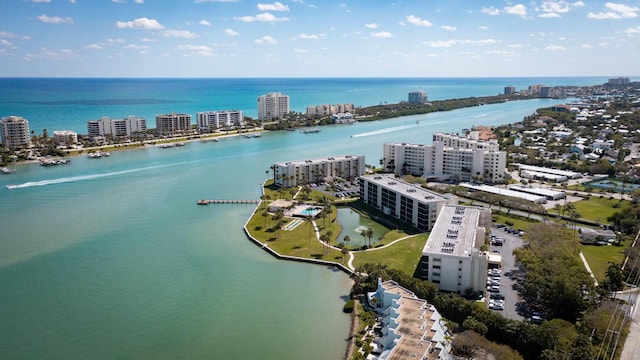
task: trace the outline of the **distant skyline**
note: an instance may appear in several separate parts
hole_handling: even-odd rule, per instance
[[[509,1],[426,1],[422,0],[366,1],[300,0],[267,2],[236,0],[0,0],[0,77],[365,77],[437,77],[632,76],[640,74],[640,1],[533,1],[520,3]]]

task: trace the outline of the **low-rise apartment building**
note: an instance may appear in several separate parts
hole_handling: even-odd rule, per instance
[[[488,265],[488,254],[478,249],[485,243],[485,233],[490,230],[491,220],[491,213],[489,209],[471,206],[445,205],[440,211],[436,222],[422,251],[422,255],[418,267],[419,278],[430,281],[438,286],[440,290],[462,294],[468,289],[478,292],[484,291],[486,282]]]
[[[454,202],[454,198],[446,198],[441,195],[423,188],[417,184],[411,184],[396,178],[392,175],[386,174],[380,175],[368,175],[359,177],[360,189],[360,197],[363,202],[421,231],[429,231],[433,228],[440,210],[447,202]]]
[[[322,158],[281,162],[273,165],[274,180],[275,184],[281,187],[290,187],[323,181],[330,178],[355,178],[365,174],[365,157],[361,155],[344,155]]]
[[[78,137],[76,132],[68,130],[53,131],[54,136],[53,139],[55,144],[59,146],[69,146],[78,143]]]

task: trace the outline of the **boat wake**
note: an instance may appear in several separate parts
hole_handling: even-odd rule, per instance
[[[405,126],[400,126],[383,129],[378,130],[374,131],[357,134],[350,136],[353,138],[371,136],[377,135],[399,131],[416,127],[416,125],[403,125]]]
[[[32,182],[28,182],[20,184],[15,184],[7,185],[7,189],[16,189],[49,185],[83,181],[126,174],[171,166],[171,164],[166,164],[164,165],[159,165],[121,171],[97,174],[80,176],[69,177],[54,179],[44,180]]]

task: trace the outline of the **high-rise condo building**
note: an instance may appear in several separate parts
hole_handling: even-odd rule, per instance
[[[233,110],[225,110],[223,111],[216,111],[198,112],[196,115],[196,125],[198,130],[213,130],[222,128],[239,127],[244,126],[245,124],[243,111]]]
[[[494,140],[488,141],[469,139],[455,135],[440,133],[433,133],[433,145],[398,143],[383,143],[383,170],[400,175],[409,174],[432,179],[464,181],[479,180],[491,183],[498,183],[504,181],[506,168],[506,151],[499,151],[499,144]]]
[[[156,131],[163,133],[170,134],[191,131],[191,114],[180,114],[172,113],[170,114],[156,115]]]
[[[133,134],[147,131],[146,130],[146,119],[132,115],[121,119],[112,119],[108,117],[103,117],[98,120],[89,120],[87,124],[88,130],[88,134],[90,138],[109,136],[116,138],[127,138],[132,137]]]
[[[290,112],[290,103],[288,95],[284,95],[278,92],[275,92],[260,96],[257,98],[258,112],[258,120],[270,120],[283,118],[287,114]]]
[[[418,90],[420,91],[410,92],[408,95],[408,102],[414,104],[425,104],[428,100],[426,92],[422,90]]]
[[[408,183],[388,174],[380,174],[378,175],[366,175],[359,178],[361,201],[421,231],[429,231],[433,228],[440,210],[446,203],[457,201],[455,198],[448,198],[414,184]]]
[[[485,242],[485,232],[490,230],[491,222],[491,210],[479,207],[452,205],[444,205],[440,211],[436,222],[422,251],[422,256],[417,269],[418,277],[430,281],[438,286],[440,290],[462,294],[468,289],[478,292],[484,291],[486,282],[489,259],[488,254],[479,250]]]
[[[31,142],[29,124],[27,120],[21,117],[15,116],[10,116],[1,119],[0,124],[1,128],[2,142],[7,148],[12,149],[28,148],[31,146]]]

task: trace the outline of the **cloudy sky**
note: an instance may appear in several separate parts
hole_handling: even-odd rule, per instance
[[[520,76],[640,76],[640,1],[562,1],[405,0],[391,1],[371,0],[345,1],[323,0],[288,0],[260,2],[241,0],[0,0],[0,76],[103,77],[445,77]]]

